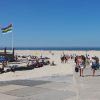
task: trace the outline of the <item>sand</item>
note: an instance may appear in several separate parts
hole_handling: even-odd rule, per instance
[[[44,57],[49,57],[50,59],[50,61],[54,61],[56,65],[57,66],[53,66],[47,65],[45,66],[40,68],[36,68],[32,70],[20,71],[13,72],[9,72],[1,74],[0,75],[0,81],[18,80],[23,79],[29,79],[33,78],[31,79],[36,78],[34,79],[47,76],[60,75],[68,75],[73,74],[74,62],[73,60],[69,60],[68,63],[62,64],[60,60],[60,58],[63,53],[65,54],[72,55],[70,54],[86,55],[86,53],[90,55],[91,56],[98,56],[100,59],[100,51],[87,51],[89,52],[83,51],[42,51],[36,50],[38,51],[34,50],[36,51],[32,50],[17,50],[16,49],[15,54],[23,56],[21,55],[33,55],[38,56],[38,57],[42,55]],[[21,64],[25,66],[25,63]],[[20,64],[19,65],[20,67]]]

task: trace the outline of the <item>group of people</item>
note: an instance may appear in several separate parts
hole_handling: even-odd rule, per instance
[[[61,54],[61,63],[65,63],[68,62],[68,61],[70,57],[71,56],[63,54],[63,57]]]
[[[89,58],[82,55],[80,56],[76,56],[75,59],[76,66],[75,67],[75,71],[78,72],[79,71],[80,72],[80,76],[84,77],[82,76],[84,76],[83,73],[84,69],[87,65],[87,63],[90,65],[93,72],[93,77],[95,74],[95,72],[98,68],[99,70],[99,58],[95,56],[96,57]]]

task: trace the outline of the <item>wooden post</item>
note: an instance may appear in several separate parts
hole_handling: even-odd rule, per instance
[[[13,53],[12,51],[13,57],[13,61],[14,59],[14,47],[13,49]]]
[[[6,47],[4,50],[4,54],[6,55]]]

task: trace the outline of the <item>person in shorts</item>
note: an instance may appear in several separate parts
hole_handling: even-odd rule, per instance
[[[95,72],[98,68],[99,62],[97,58],[98,57],[92,57],[92,63],[91,67],[93,71],[93,76],[95,76]]]
[[[85,66],[84,65],[84,61],[82,57],[83,56],[79,56],[78,60],[78,64],[80,72],[80,76],[84,77],[82,76],[84,76],[83,73]]]

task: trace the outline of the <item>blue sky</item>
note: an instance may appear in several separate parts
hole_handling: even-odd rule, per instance
[[[4,27],[8,25],[9,23],[13,23],[14,44],[15,47],[41,47],[71,47],[75,46],[84,47],[90,46],[88,47],[100,47],[100,0],[0,0],[0,24]],[[0,45],[11,46],[11,35],[10,33],[4,36],[0,35],[1,39],[0,38],[1,42]]]

